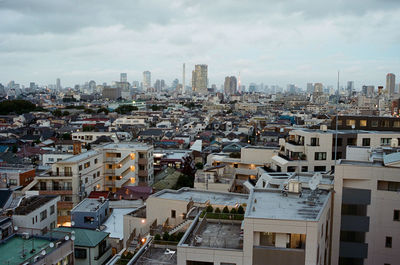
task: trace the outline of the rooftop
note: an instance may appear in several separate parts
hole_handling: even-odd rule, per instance
[[[57,198],[59,196],[45,195],[37,195],[39,196],[34,196],[28,197],[23,199],[20,204],[15,210],[15,215],[26,215],[32,212],[38,208],[39,208],[52,200]]]
[[[89,158],[101,154],[97,151],[95,150],[91,150],[77,155],[72,156],[63,160],[56,162],[59,163],[73,163],[81,161]]]
[[[193,229],[184,242],[184,244],[191,246],[201,247],[208,248],[218,248],[239,249],[243,249],[243,240],[240,236],[241,228],[241,222],[239,221],[229,223],[229,222],[224,223],[217,220],[208,219],[204,219],[196,223],[195,226],[191,227]]]
[[[182,188],[178,190],[170,190],[166,189],[156,193],[149,197],[156,197],[160,198],[173,200],[192,201],[196,203],[205,203],[209,200],[212,205],[232,205],[247,203],[248,198],[248,194],[243,194],[223,192],[214,192],[210,191],[198,190],[187,188]]]
[[[40,252],[45,248],[49,246],[50,241],[45,239],[39,238],[34,237],[27,240],[17,236],[15,236],[0,245],[0,264],[16,265],[23,264],[27,260],[37,255],[40,255]],[[23,243],[25,247],[24,250],[25,257],[22,257],[22,253],[23,249],[22,247]],[[31,253],[32,247],[32,241],[33,241],[34,248],[36,250]]]
[[[85,198],[85,199],[81,201],[81,202],[72,209],[73,212],[95,212],[107,202],[106,200],[104,201],[102,201],[98,199]]]
[[[166,252],[167,248],[168,247],[158,247],[150,246],[150,247],[138,260],[135,264],[142,265],[157,265],[162,264],[169,265],[173,265],[177,264],[177,252],[176,252],[172,254]],[[172,250],[175,251],[177,250]]]
[[[263,189],[253,189],[250,194],[249,201],[246,208],[245,218],[256,218],[290,220],[313,221],[319,220],[320,214],[323,210],[328,202],[331,195],[329,191],[317,190],[313,195],[310,189],[303,189],[301,198],[298,194],[289,193],[284,197],[280,190],[274,191]]]
[[[117,208],[113,210],[111,214],[104,224],[107,228],[103,231],[109,233],[110,233],[110,238],[117,238],[121,240],[123,239],[123,216],[135,210],[135,208],[123,208],[119,209]]]
[[[105,149],[128,149],[130,150],[135,149],[146,150],[150,148],[151,146],[149,145],[137,142],[127,142],[125,143],[110,143],[105,145],[100,148]]]
[[[60,227],[53,230],[57,232],[57,231],[71,233],[73,230],[75,233],[75,239],[74,244],[75,246],[88,247],[93,247],[97,246],[100,242],[109,236],[109,233],[94,230],[77,228],[65,227]]]

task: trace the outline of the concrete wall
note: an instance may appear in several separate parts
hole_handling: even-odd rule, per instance
[[[263,165],[266,163],[271,163],[271,160],[274,155],[278,152],[278,148],[274,149],[260,148],[242,148],[241,151],[241,163]]]
[[[219,265],[221,262],[226,263],[233,263],[237,265],[243,265],[251,263],[245,263],[243,259],[243,252],[240,250],[216,249],[209,248],[193,247],[188,247],[178,246],[177,257],[177,265],[186,265],[186,261],[194,260],[195,261],[212,262],[216,265]]]
[[[280,264],[291,265],[295,265],[304,264],[305,258],[305,251],[301,249],[291,249],[267,247],[253,247],[253,265],[273,265]]]

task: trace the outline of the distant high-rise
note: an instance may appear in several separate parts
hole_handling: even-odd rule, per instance
[[[311,92],[312,94],[314,90],[313,83],[307,83],[307,93],[311,94]]]
[[[182,89],[181,93],[185,93],[186,91],[186,87],[185,80],[186,82],[185,75],[185,63],[183,63],[183,67],[182,80]]]
[[[386,90],[389,95],[389,96],[393,96],[395,91],[395,75],[392,73],[388,73],[386,77]]]
[[[232,77],[227,76],[226,78],[225,76],[224,89],[224,94],[228,96],[233,95],[237,93],[237,80],[235,76],[230,76]]]
[[[97,92],[96,89],[96,82],[94,80],[90,80],[92,81],[89,81],[88,86],[89,93],[92,93]]]
[[[350,96],[354,90],[354,81],[348,81],[347,84],[346,91],[347,89],[348,96]]]
[[[61,82],[60,78],[57,78],[56,81],[56,89],[59,90],[61,89]]]
[[[208,70],[208,66],[204,64],[200,64],[202,65],[195,65],[195,70],[192,71],[192,91],[200,94],[206,94],[208,93],[207,86]]]
[[[120,82],[127,82],[127,73],[120,73]]]
[[[149,71],[144,71],[143,74],[143,89],[145,90],[149,88],[150,86],[151,88],[151,72]]]
[[[314,86],[314,93],[321,93],[322,95],[323,91],[323,84],[321,83],[315,83]]]

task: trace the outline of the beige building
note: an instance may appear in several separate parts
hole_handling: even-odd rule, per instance
[[[208,87],[207,89],[208,77],[207,73],[208,71],[208,66],[204,64],[200,64],[202,65],[195,65],[195,70],[192,71],[192,90],[193,92],[205,95],[209,94],[208,93]]]
[[[231,264],[240,265],[251,264],[274,265],[279,264],[292,265],[299,265],[303,264],[312,265],[328,264],[330,248],[331,198],[331,192],[327,190],[320,190],[313,192],[308,189],[302,189],[301,193],[288,190],[288,193],[282,193],[280,189],[253,189],[249,196],[243,221],[223,220],[197,216],[178,245],[178,265],[221,264]]]
[[[335,193],[333,215],[332,248],[332,257],[331,264],[362,264],[366,265],[387,264],[399,264],[400,256],[400,209],[399,205],[400,199],[399,193],[400,189],[400,153],[395,153],[384,156],[383,161],[359,162],[343,160],[337,165],[334,186]]]

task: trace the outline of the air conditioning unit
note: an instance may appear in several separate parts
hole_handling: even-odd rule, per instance
[[[25,239],[29,239],[30,238],[30,234],[26,232],[23,232],[22,234],[22,238]]]

